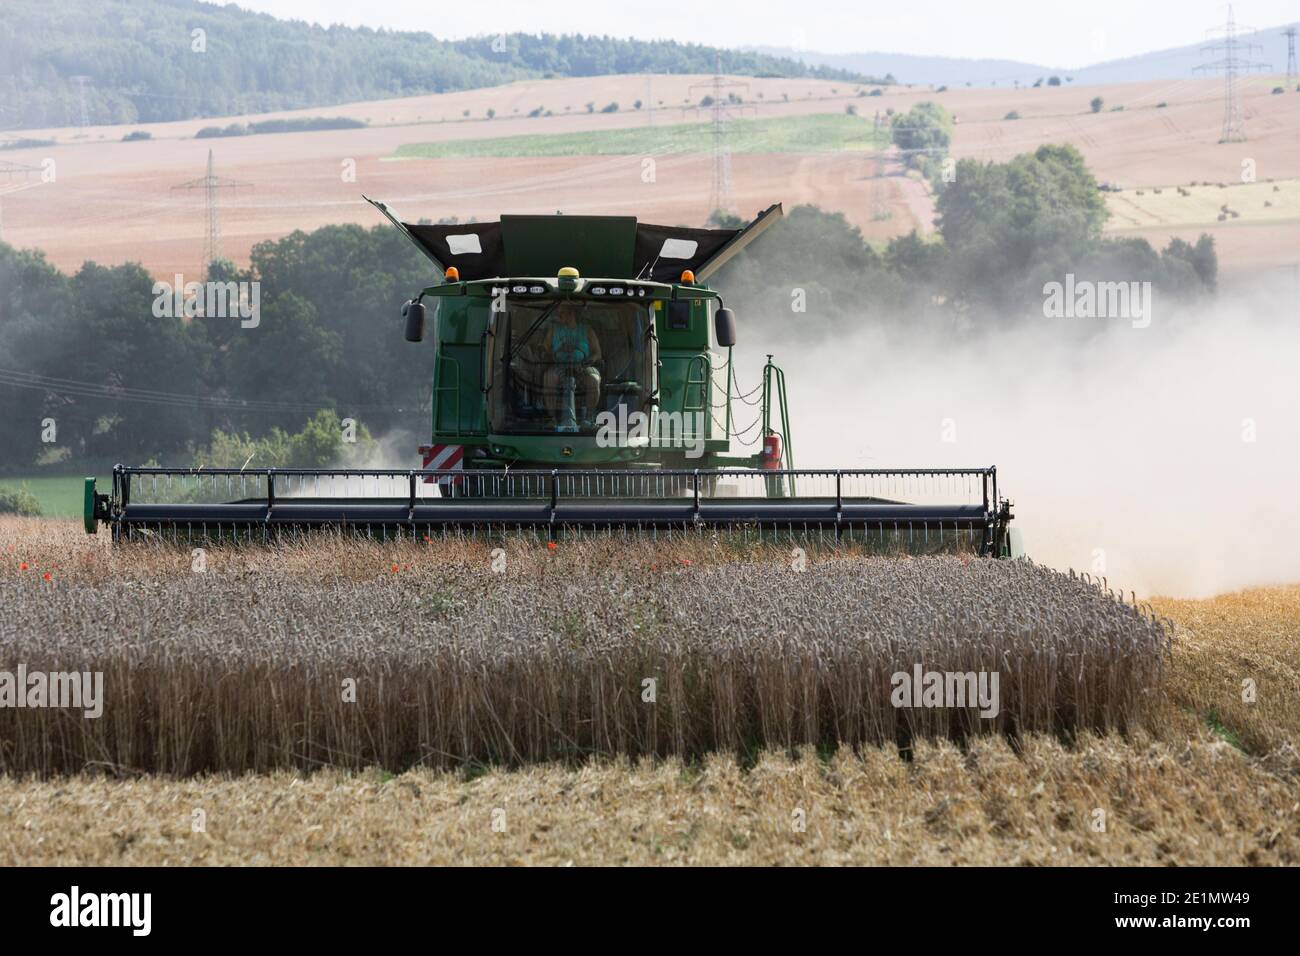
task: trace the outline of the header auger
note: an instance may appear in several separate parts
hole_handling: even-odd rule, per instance
[[[991,556],[1013,556],[1010,504],[998,496],[996,469],[799,470],[794,467],[784,372],[769,357],[756,387],[743,393],[733,363],[737,318],[705,280],[782,216],[780,204],[770,207],[743,229],[690,229],[644,224],[629,216],[502,216],[499,222],[430,225],[403,222],[381,202],[369,200],[429,258],[442,278],[402,306],[407,341],[433,338],[430,443],[422,447],[423,469],[185,469],[116,467],[111,493],[101,493],[86,479],[86,528],[108,522],[116,540],[148,534],[183,539],[265,538],[321,528],[341,528],[379,537],[520,530],[552,538],[575,532],[657,533],[726,527],[757,535],[812,533],[822,539],[911,552],[961,550]],[[754,420],[740,428],[732,406],[756,409]]]

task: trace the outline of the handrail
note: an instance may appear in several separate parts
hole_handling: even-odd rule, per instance
[[[507,474],[548,476],[554,473],[573,476],[621,475],[630,476],[689,476],[697,473],[705,476],[748,475],[759,477],[770,475],[823,476],[948,476],[967,475],[993,478],[996,474],[996,466],[968,467],[837,469],[778,469],[768,470],[737,468],[709,469],[610,469],[510,469]],[[275,475],[311,476],[407,476],[413,470],[404,468],[384,469],[356,468],[248,468],[127,466],[119,464],[114,469],[115,473],[134,475],[243,475],[249,477]],[[458,469],[416,469],[418,475],[466,475],[466,471]]]
[[[713,386],[713,372],[711,360],[707,354],[693,356],[688,360],[681,404],[681,411],[684,417],[687,413],[698,412],[711,417],[711,390]],[[688,401],[692,386],[700,387],[702,395],[700,405],[696,407]],[[692,378],[692,373],[698,361],[702,369],[700,380]],[[685,430],[685,419],[683,425],[683,438]],[[708,422],[704,422],[706,434]],[[705,438],[704,434],[696,437]]]
[[[727,370],[726,399],[726,414],[725,431],[729,449],[732,433],[733,416],[732,407],[732,396],[731,387],[735,380],[733,356],[733,347],[728,347],[726,365]],[[709,401],[712,404],[712,394],[710,390]],[[737,395],[739,398],[739,385],[737,381]],[[712,418],[712,408],[710,408],[710,418]]]
[[[762,409],[763,435],[778,434],[782,443],[782,460],[793,466],[793,457],[784,374],[783,370],[772,361],[772,355],[768,354],[763,373],[763,404]],[[776,397],[779,401],[781,430],[777,433],[771,426],[773,380],[776,384]],[[793,475],[790,479],[790,495],[798,496]],[[778,474],[777,470],[772,470],[770,474]]]
[[[792,442],[784,375],[783,370],[772,362],[770,354],[764,369],[764,433],[773,433],[770,422],[772,380],[775,379],[776,387],[776,397],[780,405],[780,416],[781,430],[775,433],[780,436],[782,443],[782,459],[793,466]]]

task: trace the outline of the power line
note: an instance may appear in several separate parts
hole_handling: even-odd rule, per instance
[[[89,125],[89,121],[86,94],[86,84],[92,80],[92,77],[84,75],[79,75],[68,78],[76,85],[79,94],[80,116],[79,126],[83,129]]]
[[[0,197],[36,186],[41,184],[42,180],[30,183],[29,178],[33,173],[39,174],[43,171],[38,167],[0,160],[0,172],[4,177],[4,183],[0,185]],[[3,240],[3,208],[0,204],[0,240]],[[14,181],[19,174],[23,177],[21,181]]]
[[[884,150],[879,148],[875,151],[874,164],[874,174],[872,184],[872,221],[881,221],[887,219],[889,215],[886,193],[887,186],[885,178],[885,163]],[[879,135],[882,129],[888,129],[879,110],[877,110],[873,122],[874,132]]]
[[[1267,65],[1242,58],[1241,52],[1255,52],[1261,49],[1259,45],[1242,41],[1238,35],[1242,32],[1253,33],[1258,31],[1236,24],[1233,8],[1229,3],[1227,23],[1208,32],[1212,34],[1219,33],[1224,36],[1221,41],[1202,48],[1203,52],[1222,52],[1223,56],[1218,60],[1195,67],[1195,71],[1207,71],[1222,72],[1225,78],[1224,116],[1220,143],[1244,142],[1246,138],[1237,87],[1238,72],[1267,69]]]
[[[21,125],[22,111],[20,107],[20,96],[17,86],[16,77],[12,74],[0,74],[0,80],[5,81],[4,85],[8,90],[4,102],[0,102],[0,114],[13,114],[14,118],[13,122],[6,121],[0,125],[0,129],[5,129]]]
[[[715,59],[715,74],[709,84],[695,84],[688,87],[692,94],[698,89],[708,89],[712,116],[712,142],[713,170],[710,203],[710,215],[717,213],[731,213],[733,206],[732,198],[731,153],[728,138],[728,125],[733,116],[732,100],[743,109],[745,96],[734,94],[735,89],[748,90],[748,83],[724,80],[721,69],[721,56],[718,52]]]
[[[318,403],[286,402],[193,395],[80,381],[13,369],[0,368],[0,385],[39,391],[65,396],[145,403],[190,409],[215,408],[236,411],[256,412],[315,411],[333,406]],[[361,411],[378,410],[402,410],[408,406],[389,404],[357,404],[347,403],[347,407]]]
[[[206,176],[173,186],[173,190],[189,190],[204,189],[207,220],[207,242],[205,252],[204,269],[206,273],[210,272],[211,265],[220,258],[219,191],[223,189],[233,189],[252,184],[217,177],[215,173],[213,153],[209,148]]]
[[[12,183],[15,177],[20,174],[25,182],[32,173],[40,173],[41,169],[37,167],[4,160],[0,160],[0,175],[4,175],[6,183]]]

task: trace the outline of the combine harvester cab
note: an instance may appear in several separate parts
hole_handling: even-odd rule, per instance
[[[998,495],[996,469],[797,470],[794,466],[784,374],[769,355],[758,384],[744,393],[733,363],[737,319],[706,280],[782,216],[780,204],[770,207],[743,229],[692,229],[639,223],[633,216],[502,216],[499,222],[430,225],[404,222],[380,201],[368,200],[428,257],[442,278],[401,307],[408,342],[431,342],[432,418],[429,444],[421,447],[424,467],[405,470],[178,469],[117,467],[111,492],[102,494],[86,479],[86,530],[108,522],[116,540],[143,534],[186,539],[264,538],[316,528],[344,528],[379,537],[523,529],[549,537],[583,531],[650,532],[731,528],[758,535],[799,534],[911,553],[956,550],[995,556],[1015,556],[1010,504]],[[742,426],[733,419],[733,407],[754,417]],[[734,456],[733,445],[753,451]]]

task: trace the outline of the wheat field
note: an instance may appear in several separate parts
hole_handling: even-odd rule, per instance
[[[1068,577],[1048,578],[1136,642],[1126,679],[1153,691],[1081,720],[1054,719],[1022,732],[969,733],[973,726],[917,725],[901,736],[863,718],[861,739],[834,748],[802,722],[803,698],[775,710],[773,723],[716,749],[717,716],[706,722],[698,747],[679,747],[672,734],[642,738],[642,755],[583,753],[581,746],[539,759],[423,760],[415,767],[267,763],[258,773],[229,774],[178,766],[186,775],[148,773],[114,758],[77,768],[56,763],[0,776],[0,864],[71,862],[122,864],[212,863],[781,864],[1295,864],[1300,858],[1297,734],[1300,729],[1300,587],[1263,589],[1201,602],[1159,601],[1138,610]],[[114,632],[136,636],[136,651],[178,647],[166,609],[178,603],[195,611],[185,630],[200,649],[229,651],[218,627],[196,628],[205,607],[216,622],[230,613],[211,602],[239,592],[249,603],[237,611],[273,631],[288,606],[273,595],[333,593],[335,603],[303,605],[300,652],[315,647],[324,661],[367,632],[352,625],[322,636],[318,626],[347,604],[348,587],[367,585],[366,612],[378,620],[409,621],[408,588],[434,601],[415,617],[468,614],[445,584],[499,586],[486,543],[417,548],[326,542],[298,549],[210,551],[202,581],[188,553],[159,547],[114,551],[70,526],[0,521],[0,593],[7,611],[0,626],[6,660],[19,643],[64,632],[97,641]],[[542,547],[506,546],[514,586],[550,580],[525,600],[521,620],[554,622],[544,597],[619,562],[627,577],[684,610],[656,640],[686,641],[703,605],[770,637],[792,630],[762,624],[779,612],[808,621],[915,621],[876,606],[856,620],[827,600],[857,600],[901,584],[917,588],[956,576],[977,597],[1006,579],[978,577],[985,564],[918,560],[863,573],[873,559],[812,554],[804,575],[784,567],[785,556],[704,540],[626,549],[613,542],[556,553]],[[805,675],[825,672],[754,672],[749,692],[767,683],[809,690]],[[817,652],[844,651],[846,630],[824,634],[803,625]],[[603,595],[586,612],[626,622],[627,607]],[[762,595],[756,584],[779,572],[790,603]],[[1026,702],[1004,687],[1004,706],[1021,715]],[[1084,648],[1103,661],[1096,646],[1056,641],[1051,652]],[[127,740],[141,731],[128,724],[117,731]],[[719,597],[721,571],[734,590]],[[29,627],[56,625],[41,636]]]
[[[566,541],[556,547],[528,541],[379,543],[339,540],[236,549],[233,556],[288,564],[244,571],[220,567],[221,548],[198,571],[190,548],[125,546],[110,554],[102,574],[73,568],[49,580],[32,560],[26,574],[0,576],[0,649],[30,671],[103,673],[103,718],[52,707],[0,709],[0,772],[49,775],[99,767],[118,773],[178,774],[377,766],[389,771],[643,755],[697,760],[716,751],[746,757],[766,748],[907,745],[916,738],[1128,730],[1161,688],[1170,635],[1164,621],[1091,583],[1027,562],[984,561],[963,556],[901,558],[819,552],[793,568],[783,552],[756,545],[744,561],[723,538],[687,538],[671,566],[658,567],[663,548],[653,541]],[[908,690],[927,673],[973,675],[947,705],[899,707],[893,694],[899,674]]]

